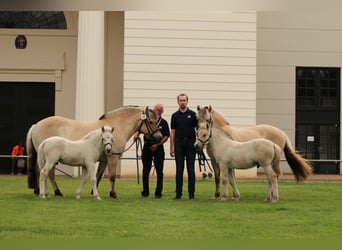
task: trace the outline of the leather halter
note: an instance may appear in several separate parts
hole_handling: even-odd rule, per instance
[[[205,128],[199,128],[197,131],[197,136],[199,143],[200,141],[202,145],[206,145],[208,143],[212,136],[212,119],[210,115],[210,119],[206,121],[206,127],[207,127],[206,130],[210,131],[209,132],[209,136],[206,140],[202,141],[198,136],[198,131],[201,129],[205,129]]]
[[[140,116],[141,122],[139,126],[137,131],[141,133],[144,133],[141,130],[141,129],[144,123],[148,131],[148,136],[146,137],[150,137],[149,138],[153,136],[153,135],[159,131],[159,128],[157,128],[157,129],[153,131],[149,122],[147,119],[147,117],[144,110],[142,112],[141,118]]]

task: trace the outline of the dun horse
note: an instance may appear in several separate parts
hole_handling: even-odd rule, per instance
[[[137,131],[141,132],[149,138],[159,141],[161,140],[161,134],[156,125],[156,116],[154,112],[147,107],[143,107],[125,106],[109,112],[101,116],[99,120],[92,122],[86,122],[69,119],[63,117],[55,116],[46,118],[33,125],[29,130],[27,135],[26,146],[28,157],[28,187],[34,189],[34,194],[39,194],[38,180],[39,178],[39,169],[36,163],[37,157],[37,149],[43,140],[52,136],[59,136],[71,140],[78,140],[91,131],[106,125],[110,125],[115,127],[115,132],[113,136],[115,143],[112,149],[112,154],[106,157],[104,161],[100,161],[97,173],[97,185],[99,184],[105,169],[108,163],[108,167],[110,186],[110,197],[117,198],[115,190],[116,167],[120,156],[125,149],[126,144],[130,137]],[[55,180],[54,170],[48,175],[56,195],[62,195]]]
[[[202,123],[207,124],[208,122],[212,122],[213,127],[217,127],[222,128],[223,131],[234,140],[242,142],[257,138],[264,138],[269,140],[276,144],[284,151],[285,157],[297,181],[304,181],[312,172],[312,168],[310,163],[306,160],[297,152],[294,149],[289,138],[283,131],[276,127],[267,124],[253,126],[245,128],[234,128],[226,121],[222,115],[212,109],[211,106],[202,108],[198,105],[197,110],[198,122],[200,126]],[[207,150],[209,157],[213,159],[212,163],[214,171],[216,187],[215,198],[220,196],[219,190],[220,174],[219,168],[215,162],[215,158],[210,150]],[[230,177],[230,183],[233,183],[233,196],[235,197],[239,197],[239,192],[237,188],[234,189],[235,184],[234,171],[229,169],[230,173],[228,177]]]
[[[92,131],[77,141],[73,141],[57,136],[50,137],[46,139],[39,145],[38,152],[38,163],[41,168],[40,175],[40,197],[45,199],[48,194],[47,179],[49,173],[55,169],[55,165],[59,162],[72,166],[82,166],[82,176],[80,184],[76,191],[76,199],[79,199],[83,187],[86,182],[89,174],[92,185],[94,197],[99,200],[101,199],[98,193],[96,179],[95,163],[100,160],[101,155],[103,157],[103,152],[107,155],[111,154],[113,142],[113,134],[114,128],[107,126]]]
[[[264,167],[268,182],[268,189],[265,201],[270,201],[275,202],[279,199],[277,179],[280,174],[280,160],[281,150],[279,146],[268,140],[260,138],[251,140],[246,142],[240,142],[234,141],[225,134],[220,128],[212,127],[212,124],[201,124],[198,128],[195,146],[198,151],[202,150],[206,146],[213,156],[220,169],[221,176],[223,187],[223,194],[221,200],[226,200],[228,197],[228,169],[247,169],[258,165]],[[231,184],[237,189],[235,182]],[[238,201],[240,197],[234,197],[234,199]]]

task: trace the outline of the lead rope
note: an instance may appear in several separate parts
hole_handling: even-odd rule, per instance
[[[141,153],[142,153],[142,145],[141,138],[139,137],[135,140],[136,146],[136,156],[137,172],[137,180],[138,184],[140,184],[139,177],[139,158],[141,158],[141,154],[139,157],[139,148]]]
[[[202,174],[204,180],[207,176],[210,178],[212,177],[212,174],[213,170],[203,150],[199,151],[201,152],[197,152],[198,158],[198,160],[200,172],[202,172],[202,166],[203,168],[203,169],[206,173],[206,164],[207,164],[210,171],[210,173],[208,175],[205,173]]]

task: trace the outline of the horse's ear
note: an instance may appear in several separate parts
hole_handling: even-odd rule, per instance
[[[197,105],[197,111],[201,110],[200,109],[200,105]]]
[[[104,126],[101,127],[102,133],[106,132],[105,131]]]
[[[149,117],[149,110],[148,106],[146,106],[145,111],[146,116]]]
[[[212,108],[210,104],[208,108],[209,112],[213,111],[212,110]]]
[[[112,127],[111,132],[112,134],[114,131],[114,127]]]

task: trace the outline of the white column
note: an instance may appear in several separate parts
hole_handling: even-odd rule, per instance
[[[79,18],[78,42],[77,61],[77,71],[76,94],[76,120],[87,121],[96,121],[104,112],[105,95],[104,94],[104,15],[104,11],[79,11]]]
[[[75,119],[82,121],[96,121],[104,112],[105,95],[104,94],[104,15],[104,11],[80,11],[79,14],[78,40],[77,63],[76,97],[76,110]],[[74,168],[74,176],[80,176],[81,168]]]

